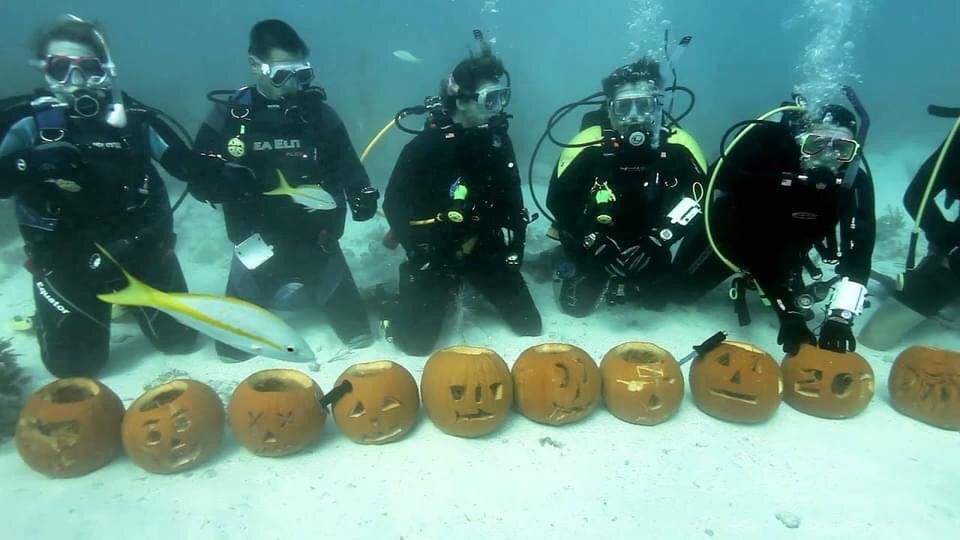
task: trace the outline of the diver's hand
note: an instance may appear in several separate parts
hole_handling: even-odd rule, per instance
[[[819,348],[831,351],[841,353],[851,352],[856,350],[856,342],[852,330],[852,321],[839,317],[832,316],[827,318],[822,327],[820,332],[819,343]]]
[[[27,151],[26,158],[18,163],[18,169],[23,168],[25,172],[32,169],[33,173],[43,178],[57,178],[65,176],[69,179],[69,175],[76,172],[82,165],[82,157],[79,148],[70,142],[59,141],[37,145]]]
[[[808,327],[801,314],[794,312],[788,312],[780,316],[780,328],[777,339],[777,343],[782,346],[783,351],[787,354],[791,355],[795,355],[802,344],[817,345],[817,340],[813,333]]]
[[[955,246],[947,252],[945,259],[947,268],[953,272],[955,276],[960,277],[960,246]]]
[[[377,213],[377,205],[380,194],[376,188],[371,187],[367,187],[362,189],[354,195],[349,198],[349,202],[350,208],[354,221],[361,222],[371,219]]]

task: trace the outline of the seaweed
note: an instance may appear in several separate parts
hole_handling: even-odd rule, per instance
[[[909,229],[906,216],[902,209],[887,205],[885,213],[877,219],[877,229],[876,233],[878,240],[882,241],[895,239],[901,237],[905,231]]]
[[[13,435],[23,399],[23,389],[29,380],[17,363],[16,359],[18,355],[12,350],[10,339],[0,339],[0,442]]]

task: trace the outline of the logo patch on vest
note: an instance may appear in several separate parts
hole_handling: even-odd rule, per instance
[[[299,149],[302,147],[300,139],[275,139],[272,141],[257,141],[253,143],[253,151],[259,151],[284,150]]]

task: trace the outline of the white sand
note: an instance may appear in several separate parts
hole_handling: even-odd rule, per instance
[[[804,415],[783,404],[774,419],[757,427],[719,422],[696,409],[688,395],[677,417],[657,427],[640,427],[619,421],[601,407],[586,421],[560,428],[538,425],[516,414],[490,437],[472,441],[444,435],[423,416],[415,431],[399,443],[376,447],[359,446],[338,433],[330,418],[322,444],[288,459],[259,458],[247,452],[228,434],[217,458],[187,473],[171,476],[149,475],[124,457],[85,477],[67,480],[48,479],[23,465],[12,443],[0,444],[0,537],[14,539],[324,538],[350,539],[531,538],[763,538],[954,538],[960,526],[960,434],[930,427],[898,414],[889,405],[886,380],[897,351],[882,353],[862,349],[877,374],[877,394],[867,411],[852,420],[830,421]],[[731,338],[752,342],[780,358],[773,317],[757,304],[753,305],[754,325],[740,329],[723,290],[714,292],[698,309],[652,313],[628,307],[606,308],[587,320],[576,320],[555,312],[549,283],[532,285],[544,315],[545,331],[541,338],[516,338],[475,301],[459,329],[451,329],[441,346],[460,342],[493,347],[511,364],[524,348],[547,341],[564,341],[583,347],[598,361],[611,347],[628,340],[653,341],[680,357],[719,328],[731,331]],[[363,352],[345,351],[319,318],[301,315],[292,319],[319,353],[316,368],[259,358],[230,366],[217,361],[210,341],[196,354],[171,358],[152,352],[133,322],[117,323],[114,334],[131,337],[116,346],[103,380],[129,405],[157,377],[188,374],[227,395],[246,375],[268,367],[302,367],[326,390],[351,363],[386,358],[401,362],[419,379],[425,359],[406,357],[383,340]],[[179,251],[193,291],[220,293],[225,281],[229,247],[222,238],[218,214],[191,200],[178,215]],[[381,218],[365,225],[349,224],[347,246],[358,282],[365,288],[394,275],[399,253],[385,253],[376,243],[385,225]],[[32,310],[27,273],[8,266],[0,291],[1,318]],[[16,334],[13,343],[34,380],[31,390],[52,380],[41,365],[34,335]],[[930,323],[909,341],[960,350],[959,332]],[[543,238],[543,219],[531,230],[530,255],[549,245]]]

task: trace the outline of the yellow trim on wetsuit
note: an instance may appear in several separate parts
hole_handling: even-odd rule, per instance
[[[564,148],[557,163],[557,177],[562,176],[567,168],[572,164],[584,149],[593,146],[600,146],[602,142],[602,129],[598,124],[584,129],[569,141],[569,145],[586,145],[582,146]],[[666,143],[679,145],[685,147],[703,172],[707,171],[707,162],[704,152],[693,136],[681,129],[673,129]],[[586,144],[591,142],[595,144]]]

